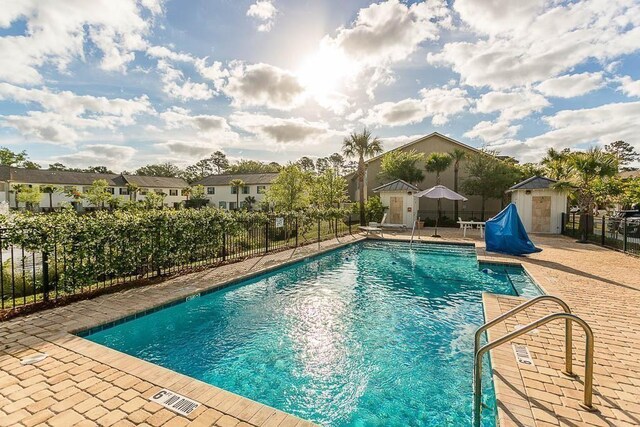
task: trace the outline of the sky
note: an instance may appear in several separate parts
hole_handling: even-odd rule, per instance
[[[367,126],[390,149],[431,132],[439,132],[470,145],[498,150],[523,162],[539,161],[549,147],[583,149],[624,139],[640,151],[640,4],[637,0],[531,1],[493,0],[415,1],[225,0],[55,0],[0,0],[0,146],[29,153],[30,158],[45,167],[57,161],[73,167],[105,165],[117,172],[167,160],[183,167],[220,149],[231,158],[286,162],[305,156],[323,157],[339,150],[344,137]]]

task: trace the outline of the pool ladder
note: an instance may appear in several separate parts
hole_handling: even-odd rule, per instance
[[[482,360],[485,353],[494,348],[531,331],[552,321],[560,319],[565,319],[565,366],[564,375],[575,376],[572,370],[572,323],[574,322],[581,326],[585,333],[586,337],[584,389],[583,403],[580,405],[585,409],[591,411],[595,410],[592,403],[594,337],[590,326],[581,318],[571,313],[569,306],[560,298],[549,295],[542,295],[525,302],[483,325],[475,332],[474,347],[474,394],[473,423],[474,427],[480,427],[481,423],[482,395]],[[495,325],[535,304],[545,301],[556,302],[564,311],[547,315],[492,342],[480,347],[481,334]]]

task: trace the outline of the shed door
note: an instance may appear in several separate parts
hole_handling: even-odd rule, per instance
[[[390,202],[389,223],[394,224],[403,224],[403,196],[390,196]]]
[[[547,233],[551,231],[551,196],[532,196],[532,232]]]

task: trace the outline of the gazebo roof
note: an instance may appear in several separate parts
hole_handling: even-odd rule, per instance
[[[521,190],[546,189],[549,189],[557,181],[546,177],[538,176],[533,176],[511,187],[510,187],[508,191]]]
[[[374,187],[373,192],[409,191],[419,191],[419,188],[400,179],[398,179],[393,181],[375,188]]]

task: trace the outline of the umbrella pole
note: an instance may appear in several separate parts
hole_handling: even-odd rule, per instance
[[[436,217],[435,230],[434,236],[433,234],[432,237],[440,237],[442,236],[438,235],[438,219],[439,215],[437,213]]]

